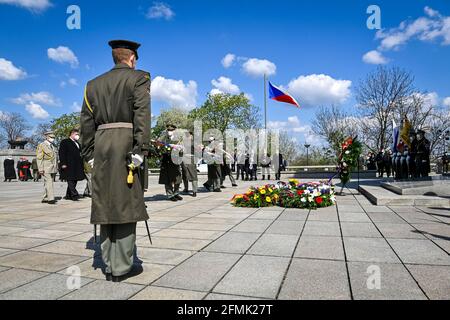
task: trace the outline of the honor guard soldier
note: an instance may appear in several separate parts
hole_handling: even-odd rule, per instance
[[[179,148],[180,146],[174,141],[176,140],[175,135],[176,126],[172,124],[166,125],[166,130],[159,138],[159,142],[167,147],[163,149],[160,169],[159,184],[165,185],[165,189],[168,200],[176,202],[177,201],[184,200],[179,194],[180,185],[182,182],[182,178],[181,163],[177,163],[173,161],[172,156],[172,148]]]
[[[105,270],[106,280],[117,282],[142,272],[142,266],[133,266],[136,237],[136,222],[147,221],[149,217],[146,210],[141,183],[139,179],[139,168],[143,161],[144,153],[149,149],[150,119],[150,73],[143,71],[135,70],[138,53],[139,43],[123,40],[110,41],[115,68],[88,82],[85,88],[81,117],[82,156],[92,167],[92,201],[91,224],[100,225],[100,235],[102,258],[106,266]]]
[[[42,203],[54,204],[56,203],[54,195],[53,180],[54,175],[57,173],[57,150],[53,143],[55,139],[55,134],[52,132],[48,132],[44,133],[46,140],[37,146],[36,155],[38,169],[39,173],[44,179],[44,189],[45,187]]]

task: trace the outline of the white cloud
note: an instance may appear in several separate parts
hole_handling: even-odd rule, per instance
[[[211,94],[224,93],[235,94],[239,94],[240,90],[238,86],[232,83],[232,79],[222,76],[217,79],[213,79],[211,82],[214,87],[211,91]]]
[[[265,73],[268,76],[273,76],[276,72],[276,65],[272,62],[268,60],[264,59],[251,58],[249,59],[243,63],[242,67],[243,71],[247,74],[255,77],[264,76]]]
[[[68,78],[68,83],[74,86],[78,86],[78,81],[74,78],[70,78],[69,80]]]
[[[54,61],[62,64],[66,63],[70,64],[71,67],[74,68],[78,67],[79,63],[78,59],[71,49],[67,47],[63,46],[59,46],[58,48],[50,48],[47,50],[48,58]]]
[[[432,92],[428,93],[422,94],[422,97],[426,106],[433,107],[438,106],[440,103],[440,99],[437,93],[435,92]]]
[[[288,85],[287,90],[292,95],[297,98],[301,106],[316,106],[334,104],[340,104],[346,101],[351,95],[350,89],[352,82],[349,80],[338,80],[323,74],[312,74],[305,76],[300,76],[296,79],[292,80]]]
[[[40,12],[44,11],[52,5],[49,0],[0,0],[0,4],[7,4],[19,6],[29,10],[33,12]]]
[[[64,88],[69,84],[73,86],[78,86],[78,82],[77,79],[73,78],[69,78],[69,79],[61,81],[60,83],[60,87],[63,88]]]
[[[160,2],[154,2],[152,7],[149,8],[146,17],[150,19],[160,19],[171,20],[175,15],[174,11],[172,10],[168,4]]]
[[[191,109],[196,107],[197,91],[197,83],[192,80],[185,84],[182,80],[166,79],[163,77],[159,76],[154,79],[152,83],[151,90],[152,98],[163,102],[167,103],[169,107],[179,107],[187,109]]]
[[[19,80],[24,78],[28,75],[27,74],[26,72],[14,66],[12,62],[7,60],[3,58],[0,58],[0,80]]]
[[[450,97],[447,97],[443,99],[443,105],[450,108]]]
[[[33,118],[43,120],[48,118],[49,117],[49,113],[44,109],[40,105],[33,102],[29,102],[25,107],[27,111]]]
[[[310,125],[301,125],[300,121],[297,116],[292,116],[287,118],[287,121],[268,121],[268,129],[278,129],[282,131],[290,132],[295,134],[299,134],[303,136],[305,142],[316,145],[320,144],[323,141],[320,137],[314,134]],[[295,139],[295,137],[292,138]]]
[[[416,39],[422,41],[432,41],[436,40],[440,41],[442,45],[450,45],[450,17],[441,15],[439,12],[429,7],[424,8],[425,15],[416,19],[413,21],[402,21],[398,27],[385,30],[381,30],[377,32],[376,37],[380,42],[379,50],[398,50],[401,46],[405,45],[411,40]]]
[[[379,64],[384,64],[388,63],[388,59],[383,56],[380,52],[376,50],[372,50],[372,51],[367,52],[362,58],[365,63],[378,65]]]
[[[61,106],[61,101],[57,98],[54,97],[51,93],[43,91],[35,93],[26,93],[22,94],[17,98],[11,99],[11,102],[18,104],[23,105],[27,104],[31,102],[36,102],[44,105],[53,106]]]
[[[221,62],[224,68],[228,68],[231,67],[236,59],[236,55],[229,53],[223,58]]]
[[[82,107],[79,103],[75,102],[74,101],[71,107],[71,110],[75,112],[81,112]]]

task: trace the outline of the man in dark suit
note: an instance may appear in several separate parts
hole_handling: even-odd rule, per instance
[[[66,180],[68,185],[65,200],[79,201],[80,196],[76,188],[77,182],[85,179],[84,169],[83,162],[81,156],[81,150],[80,145],[78,141],[80,137],[79,131],[80,130],[76,129],[71,130],[69,138],[62,140],[60,145],[59,152],[59,156],[61,168]]]

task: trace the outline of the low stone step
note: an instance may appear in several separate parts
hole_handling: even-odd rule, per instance
[[[381,206],[418,206],[437,207],[441,207],[450,208],[450,199],[435,196],[415,195],[401,195],[397,194],[378,185],[360,185],[359,189],[361,193],[367,197],[374,205]]]

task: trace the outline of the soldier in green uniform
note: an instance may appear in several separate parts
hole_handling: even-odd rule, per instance
[[[45,134],[46,140],[37,146],[36,155],[38,169],[39,173],[44,179],[44,187],[45,189],[43,198],[42,203],[54,204],[56,203],[54,195],[53,180],[53,176],[57,171],[57,150],[53,144],[56,135],[52,132],[46,132]]]
[[[133,259],[136,237],[136,222],[149,220],[145,206],[142,188],[137,170],[131,170],[131,182],[127,179],[130,173],[128,165],[132,162],[137,169],[143,161],[143,154],[149,149],[150,117],[150,73],[135,69],[140,44],[124,40],[109,41],[115,65],[113,69],[88,82],[86,86],[81,114],[81,136],[83,157],[92,167],[92,202],[91,223],[100,225],[100,237],[103,260],[106,266],[105,272],[107,280],[119,281],[143,271],[141,266],[133,267]]]
[[[196,148],[199,149],[199,146],[196,147],[194,144],[193,132],[187,132],[186,130],[184,139],[183,144],[185,148],[183,156],[183,163],[181,164],[182,168],[182,176],[184,187],[183,191],[186,195],[189,191],[189,182],[193,183],[192,184],[193,197],[197,197],[198,183],[197,167],[197,163],[198,159],[195,155]],[[186,150],[186,145],[190,145],[190,150]]]
[[[163,133],[158,139],[160,143],[170,148],[163,148],[163,150],[160,170],[159,183],[165,185],[165,188],[168,200],[174,201],[184,200],[179,194],[180,185],[182,181],[181,162],[180,164],[176,163],[172,160],[172,148],[175,147],[175,148],[179,147],[175,140],[174,135],[176,128],[176,126],[172,124],[168,124],[165,131]]]

